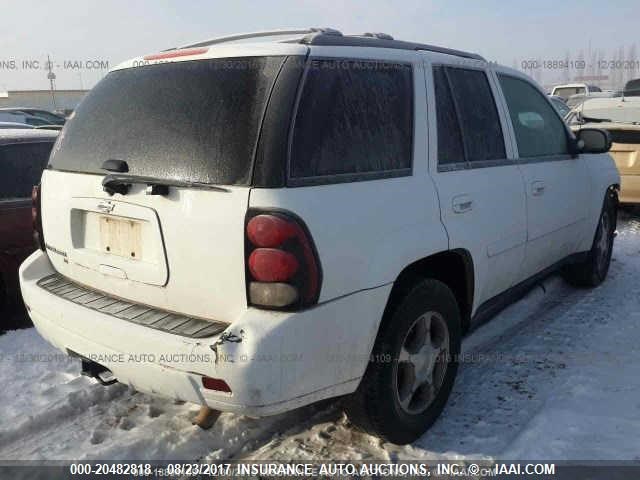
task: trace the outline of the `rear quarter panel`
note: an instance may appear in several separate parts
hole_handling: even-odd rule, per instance
[[[416,172],[413,177],[408,177],[353,183],[273,190],[265,189],[253,189],[250,196],[250,207],[286,209],[300,216],[305,222],[315,242],[323,272],[323,281],[319,301],[322,302],[357,291],[393,282],[405,266],[430,254],[447,249],[448,240],[440,221],[439,205],[435,191],[425,176]]]

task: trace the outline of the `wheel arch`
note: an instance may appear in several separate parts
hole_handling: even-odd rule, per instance
[[[461,249],[448,250],[433,254],[415,261],[404,268],[399,274],[395,280],[384,311],[383,320],[390,318],[391,314],[416,282],[426,278],[431,278],[441,281],[451,289],[459,305],[462,321],[462,329],[465,333],[469,328],[473,304],[475,285],[473,260],[469,250]]]

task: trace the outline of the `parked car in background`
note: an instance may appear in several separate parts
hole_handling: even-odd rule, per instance
[[[640,204],[640,88],[636,88],[640,84],[640,80],[635,80],[627,83],[623,92],[623,96],[609,99],[591,99],[580,106],[572,110],[567,119],[572,128],[576,132],[584,128],[596,127],[606,129],[611,135],[613,143],[610,152],[614,159],[621,176],[620,202],[624,204]]]
[[[640,96],[640,78],[638,79],[634,79],[630,80],[626,83],[624,88],[622,94],[627,97],[635,97]]]
[[[553,96],[557,96],[562,97],[566,102],[571,96],[576,95],[592,96],[598,93],[602,93],[602,89],[597,86],[593,85],[589,85],[584,83],[572,83],[568,84],[558,85],[553,87],[550,93]]]
[[[29,125],[33,127],[39,127],[46,128],[52,125],[49,120],[33,115],[27,113],[12,111],[0,111],[0,121],[5,122],[24,124]],[[55,128],[60,127],[59,123],[52,126]]]
[[[84,371],[105,382],[118,381],[142,391],[254,416],[272,415],[328,398],[349,395],[345,403],[350,419],[361,428],[394,443],[408,443],[422,435],[443,410],[456,377],[462,334],[486,319],[551,272],[561,269],[568,281],[590,288],[607,277],[615,232],[619,175],[608,153],[608,135],[600,129],[583,129],[576,140],[542,89],[525,74],[484,60],[477,54],[396,40],[385,34],[344,35],[335,30],[312,29],[287,42],[231,43],[218,39],[133,59],[115,68],[85,96],[55,147],[35,199],[40,248],[20,267],[21,289],[31,318],[43,337],[66,353],[82,358]]]
[[[39,183],[42,172],[48,161],[50,151],[58,134],[47,130],[4,129],[0,131],[0,304],[4,305],[14,302],[18,297],[18,266],[27,256],[35,250],[33,235],[31,194],[33,186]]]
[[[0,108],[0,112],[8,112],[36,117],[46,121],[48,125],[62,125],[66,122],[66,118],[62,116],[52,112],[42,109],[33,108],[25,107],[3,107],[5,108]]]
[[[562,97],[550,95],[549,98],[551,102],[554,107],[563,118],[571,111],[571,107],[568,106],[566,102]]]
[[[0,129],[33,129],[36,127],[22,123],[12,122],[8,122],[0,121]]]

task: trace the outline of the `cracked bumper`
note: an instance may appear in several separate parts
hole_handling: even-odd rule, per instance
[[[64,352],[72,351],[103,365],[111,370],[119,381],[140,391],[209,406],[216,409],[258,416],[276,414],[327,398],[351,393],[355,390],[364,372],[391,286],[385,286],[350,295],[298,313],[271,312],[248,308],[221,334],[206,338],[189,338],[153,329],[98,312],[54,295],[37,285],[38,280],[55,272],[46,254],[39,251],[30,256],[20,267],[20,283],[25,303],[36,328],[45,339]],[[232,394],[205,389],[202,385],[202,376],[222,379],[231,387]]]

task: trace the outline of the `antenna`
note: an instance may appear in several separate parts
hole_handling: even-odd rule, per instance
[[[53,106],[53,109],[56,110],[57,108],[56,104],[55,95],[56,86],[55,84],[56,76],[52,69],[52,63],[48,54],[47,56],[47,68],[48,72],[47,77],[50,82],[50,88]]]

